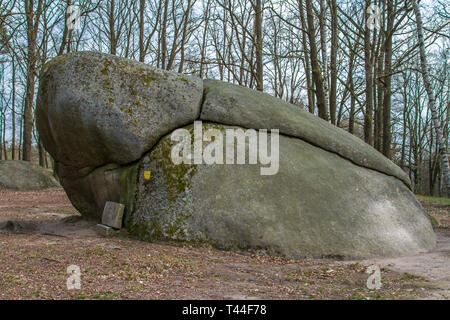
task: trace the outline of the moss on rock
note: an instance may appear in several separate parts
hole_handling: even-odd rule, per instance
[[[137,186],[138,176],[141,160],[131,165],[121,168],[120,173],[119,181],[120,185],[120,202],[125,205],[125,216],[127,217],[131,216],[134,210],[135,198]]]

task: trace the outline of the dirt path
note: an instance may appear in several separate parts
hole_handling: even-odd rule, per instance
[[[437,235],[437,247],[431,252],[418,255],[394,258],[386,259],[380,259],[363,261],[363,263],[380,265],[395,271],[405,273],[411,274],[411,277],[417,277],[426,280],[423,284],[424,287],[432,289],[428,297],[432,299],[450,299],[450,230],[441,228],[435,230]]]
[[[184,244],[150,243],[135,240],[124,234],[114,238],[101,238],[95,231],[95,223],[82,220],[61,189],[35,192],[18,192],[0,191],[0,299],[209,299],[449,299],[450,249],[450,228],[438,228],[439,240],[437,248],[432,252],[411,257],[345,262],[326,260],[291,260],[274,257],[241,254],[217,250],[209,247],[195,247]],[[366,286],[368,274],[364,273],[371,263],[381,266],[383,287],[379,290],[369,290]],[[67,268],[72,264],[81,268],[81,290],[66,290]],[[450,214],[448,206],[440,209],[439,214],[445,218]]]

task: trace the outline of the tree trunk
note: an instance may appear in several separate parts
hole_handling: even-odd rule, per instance
[[[163,19],[162,24],[161,37],[160,41],[161,49],[161,67],[162,69],[166,69],[166,65],[167,47],[167,29],[168,11],[168,7],[169,1],[165,1],[164,4]]]
[[[263,18],[262,13],[263,9],[262,4],[262,0],[256,0],[255,11],[255,38],[256,44],[255,42],[256,48],[256,73],[257,91],[263,91],[263,47],[262,24],[262,20]]]
[[[307,32],[305,31],[307,27],[304,15],[303,0],[298,1],[301,22],[302,28],[302,43],[304,54],[304,65],[306,76],[307,89],[308,99],[308,109],[310,113],[314,114],[314,107],[315,103],[313,85],[311,77],[311,66],[309,56],[309,52],[307,44]]]
[[[39,0],[36,13],[34,13],[34,0],[26,0],[25,3],[27,30],[27,40],[28,44],[27,49],[27,63],[26,86],[26,92],[23,118],[23,144],[22,159],[29,162],[31,159],[32,141],[33,119],[33,109],[35,88],[37,55],[36,57],[36,46],[37,34],[41,12],[42,12],[43,0]]]
[[[4,143],[4,126],[5,121],[4,121],[6,117],[6,113],[4,114],[0,114],[0,160],[4,159],[7,160],[7,156],[6,154],[7,152],[6,147]]]
[[[0,117],[0,160],[4,159],[3,158],[3,147],[1,143],[2,137],[2,131],[3,133],[2,126],[2,120]]]
[[[366,100],[366,109],[364,113],[364,138],[365,142],[369,144],[373,141],[372,131],[373,105],[373,70],[371,53],[370,34],[370,30],[366,22],[369,18],[369,14],[368,9],[370,5],[370,0],[366,0],[365,12],[364,27],[365,25],[364,34],[364,47],[365,69],[365,80],[366,86],[365,90]]]
[[[15,91],[16,73],[15,58],[13,54],[12,57],[12,109],[11,107],[12,113],[12,140],[11,149],[12,147],[11,155],[11,159],[15,161],[16,155],[15,149],[16,147],[16,143],[15,139],[16,131],[15,125],[16,127],[15,119],[16,121],[15,114]]]
[[[60,47],[58,52],[58,56],[61,55],[63,55],[67,44],[68,44],[68,34],[69,32],[67,24],[68,13],[68,9],[71,4],[71,0],[66,0],[66,11],[64,24],[64,28],[63,35]]]
[[[402,116],[403,116],[403,122],[402,141],[402,145],[401,154],[400,167],[403,169],[405,165],[405,150],[406,146],[407,122],[407,104],[408,106],[407,99],[407,94],[406,89],[405,87],[403,94],[403,98],[404,104]]]
[[[383,50],[377,58],[377,67],[376,72],[377,76],[376,78],[377,100],[377,106],[375,114],[375,127],[374,142],[374,146],[378,151],[382,152],[383,132],[383,99],[384,93],[383,74],[383,67],[384,53]]]
[[[325,4],[324,5],[324,0],[320,0],[320,24],[319,26],[320,30],[321,50],[322,59],[323,79],[324,105],[325,111],[328,115],[329,111],[329,105],[328,84],[328,67],[327,48],[326,46],[327,42],[326,19],[326,14],[327,8]],[[334,118],[335,116],[335,109],[334,111]],[[327,115],[327,120],[329,120]]]
[[[145,4],[146,0],[139,0],[139,51],[139,59],[140,63],[145,61],[145,56],[144,31],[144,25],[145,27],[144,20]]]
[[[184,18],[184,23],[183,27],[182,38],[180,48],[180,61],[178,70],[178,74],[183,72],[184,63],[185,59],[185,46],[188,35],[188,25],[190,20],[190,16],[191,10],[193,5],[191,0],[187,0],[187,7]]]
[[[331,0],[331,43],[330,66],[330,93],[329,102],[331,123],[336,125],[336,109],[337,101],[336,103],[337,89],[337,65],[336,65],[338,45],[338,30],[337,9],[336,0]]]
[[[201,55],[200,64],[199,77],[203,79],[204,70],[204,66],[206,55],[206,49],[207,45],[206,41],[207,41],[208,30],[209,20],[210,10],[210,6],[211,0],[208,0],[206,4],[205,14],[204,21],[204,28],[202,34]],[[223,72],[219,66],[220,72],[220,77],[223,82]]]
[[[391,67],[392,57],[392,42],[394,19],[393,0],[387,0],[387,27],[386,31],[385,52],[384,80],[383,114],[383,153],[387,158],[391,158],[391,77],[392,71]]]
[[[110,54],[115,55],[116,55],[117,51],[117,41],[115,31],[115,16],[114,18],[115,12],[115,0],[111,0],[110,2],[109,23],[109,32],[110,50]]]
[[[45,168],[45,154],[46,152],[43,146],[43,144],[39,136],[38,140],[38,144],[39,160],[39,165]]]
[[[310,47],[310,52],[312,72],[312,77],[315,84],[316,92],[317,105],[319,116],[320,117],[328,122],[328,112],[326,108],[325,100],[324,85],[323,83],[324,81],[319,64],[318,57],[318,53],[316,44],[315,39],[315,31],[313,10],[311,1],[305,1],[306,3],[307,20],[308,30],[308,35]]]

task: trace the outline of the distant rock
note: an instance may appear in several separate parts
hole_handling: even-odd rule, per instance
[[[7,189],[14,190],[36,190],[52,188],[59,188],[61,187],[54,177],[52,171],[39,166],[27,161],[11,160],[2,160],[0,163],[0,189],[3,190]]]

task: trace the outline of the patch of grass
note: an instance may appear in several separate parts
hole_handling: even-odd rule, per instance
[[[343,279],[341,283],[344,285],[350,285],[353,283],[349,280],[347,279]]]
[[[420,276],[412,274],[406,272],[400,279],[401,280],[426,280],[421,276]]]
[[[416,198],[420,201],[424,202],[435,203],[445,205],[450,205],[450,198],[444,198],[429,196],[420,195],[416,195]]]

